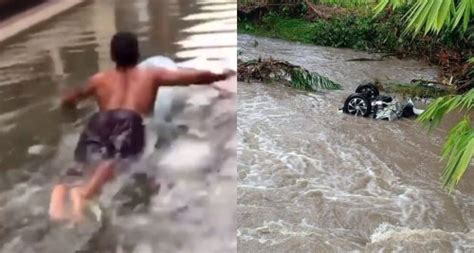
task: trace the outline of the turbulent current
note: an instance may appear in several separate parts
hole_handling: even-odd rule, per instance
[[[378,121],[338,113],[345,99],[362,82],[373,79],[408,82],[412,79],[434,79],[438,72],[430,66],[411,60],[388,59],[381,61],[350,62],[345,60],[356,58],[376,58],[376,56],[356,51],[312,46],[239,34],[238,45],[243,60],[264,57],[285,60],[321,74],[343,85],[343,90],[312,93],[302,92],[274,84],[248,83],[239,82],[238,91],[238,173],[239,177],[238,196],[238,248],[243,252],[474,252],[474,188],[472,170],[468,173],[458,189],[451,194],[441,189],[439,178],[443,165],[439,156],[443,139],[446,134],[446,125],[429,136],[415,121],[406,119],[392,122]]]

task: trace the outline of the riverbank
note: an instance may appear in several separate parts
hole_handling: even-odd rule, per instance
[[[36,26],[84,2],[84,0],[51,0],[32,7],[27,10],[18,13],[0,22],[0,43],[4,42],[11,38]]]
[[[347,12],[339,11],[332,14],[330,18],[309,18],[308,15],[294,14],[294,12],[272,11],[268,12],[258,19],[240,16],[238,28],[239,33],[275,38],[316,45],[359,50],[370,52],[382,53],[382,58],[389,56],[395,56],[401,58],[412,58],[424,61],[440,67],[440,73],[436,81],[446,85],[455,87],[455,91],[462,92],[474,87],[474,69],[466,62],[474,53],[474,36],[469,36],[470,32],[463,34],[459,32],[442,32],[438,35],[422,35],[414,37],[410,37],[404,34],[403,16],[407,11],[402,9],[394,12],[383,13],[379,16],[375,16],[369,11]],[[363,61],[368,59],[358,59]]]

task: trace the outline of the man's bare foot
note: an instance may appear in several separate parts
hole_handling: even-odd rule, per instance
[[[72,220],[74,223],[78,223],[83,221],[84,219],[84,215],[86,204],[86,199],[84,196],[84,190],[80,187],[75,187],[70,191],[70,195],[72,202],[73,205],[72,210]]]
[[[68,190],[66,186],[61,184],[62,185],[57,185],[54,187],[51,195],[51,199],[49,209],[49,215],[51,220],[58,221],[62,221],[67,219],[68,218],[65,211],[65,199],[67,194],[67,190]]]

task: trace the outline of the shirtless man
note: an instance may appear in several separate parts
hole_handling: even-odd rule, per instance
[[[65,95],[62,100],[64,106],[73,107],[80,101],[89,97],[94,97],[98,104],[100,111],[92,116],[81,135],[75,151],[75,160],[83,164],[87,164],[89,169],[83,171],[69,170],[60,183],[55,186],[52,192],[49,213],[52,220],[63,220],[71,218],[76,221],[82,220],[86,200],[92,198],[98,194],[104,184],[113,178],[118,159],[138,158],[145,145],[145,138],[143,118],[152,111],[158,88],[162,86],[186,86],[196,84],[207,85],[217,81],[223,80],[235,74],[234,72],[225,72],[221,75],[206,71],[184,70],[172,71],[159,68],[152,68],[144,69],[136,67],[139,59],[139,51],[137,38],[133,34],[121,32],[114,35],[111,41],[111,58],[116,64],[116,68],[98,73],[90,78],[86,86]],[[65,202],[68,195],[72,203],[71,215],[65,209]]]

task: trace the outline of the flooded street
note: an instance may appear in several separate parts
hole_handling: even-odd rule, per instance
[[[237,214],[239,251],[246,252],[474,252],[474,178],[473,171],[468,171],[458,189],[450,195],[440,187],[439,178],[443,166],[439,156],[446,128],[437,130],[430,136],[415,121],[406,119],[393,122],[377,121],[338,113],[345,99],[363,81],[376,79],[408,82],[412,79],[435,79],[437,74],[436,70],[417,61],[392,59],[381,61],[346,62],[354,58],[375,58],[375,56],[351,50],[320,47],[293,43],[272,39],[238,35],[238,46],[243,60],[265,57],[288,61],[323,75],[343,85],[343,90],[314,93],[302,92],[278,85],[239,82],[238,93],[238,173],[239,177]]]
[[[89,76],[100,70],[112,67],[109,55],[110,38],[117,31],[137,32],[142,50],[142,59],[155,55],[163,55],[179,61],[196,57],[235,62],[236,40],[236,1],[218,0],[200,0],[192,1],[170,0],[160,1],[148,0],[126,1],[99,0],[87,2],[19,36],[0,45],[0,252],[197,252],[234,252],[236,248],[235,200],[236,196],[236,109],[235,78],[222,85],[231,87],[231,93],[223,96],[217,90],[207,87],[184,88],[180,101],[181,109],[172,114],[172,122],[186,127],[187,131],[176,131],[166,136],[169,142],[154,152],[156,129],[150,128],[147,146],[147,159],[133,168],[139,171],[145,170],[155,175],[161,187],[158,195],[151,197],[149,210],[143,210],[144,203],[135,203],[134,208],[123,208],[128,200],[116,200],[117,192],[124,189],[130,178],[125,176],[107,188],[101,200],[103,219],[98,222],[92,220],[76,229],[47,222],[47,212],[50,190],[60,171],[72,162],[74,146],[86,120],[96,109],[92,102],[82,104],[75,112],[60,110],[59,97],[65,89],[83,85]],[[221,40],[213,40],[213,36],[219,36]]]

